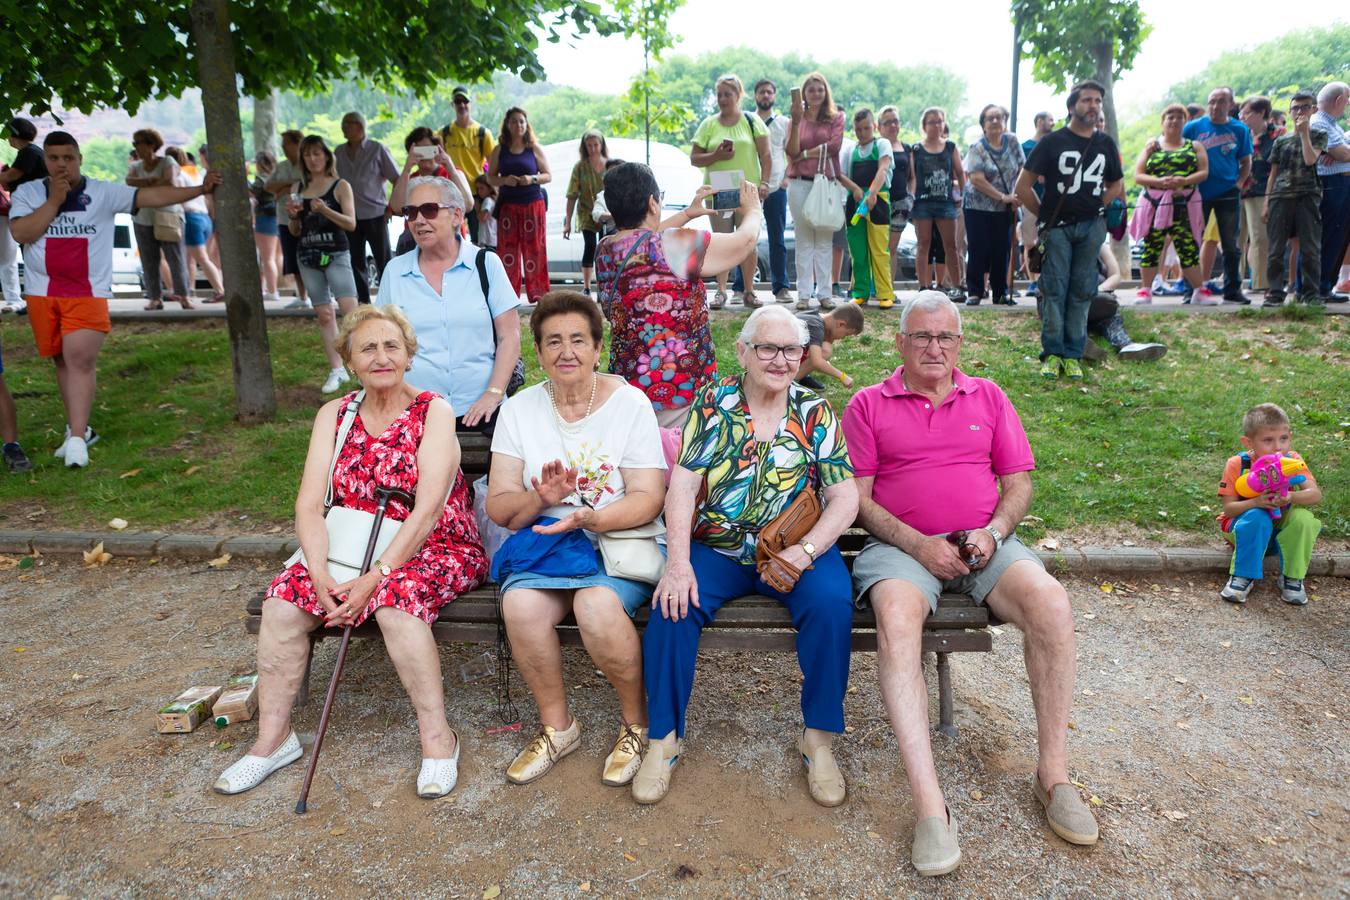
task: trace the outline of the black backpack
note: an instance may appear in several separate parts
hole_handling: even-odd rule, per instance
[[[492,250],[480,247],[479,252],[475,260],[475,268],[477,272],[484,302],[487,303],[489,295],[489,280],[486,259],[489,254],[496,254]],[[522,358],[518,358],[505,391],[506,396],[512,396],[524,385],[525,377],[525,366]]]

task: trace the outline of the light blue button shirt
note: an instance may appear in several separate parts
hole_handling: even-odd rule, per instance
[[[437,392],[448,400],[458,418],[487,390],[495,360],[496,343],[492,319],[519,306],[519,297],[512,289],[504,267],[495,253],[488,253],[486,264],[489,286],[488,296],[484,298],[474,260],[482,250],[466,239],[461,239],[458,260],[443,274],[439,296],[419,269],[420,248],[391,259],[381,279],[375,306],[399,305],[414,328],[418,347],[408,379],[416,387]]]
[[[1312,117],[1310,121],[1310,128],[1326,132],[1328,136],[1327,150],[1350,142],[1347,138],[1346,133],[1329,113],[1319,110]],[[1340,161],[1332,160],[1328,154],[1322,154],[1316,166],[1318,174],[1323,176],[1336,175],[1350,173],[1350,161]]]

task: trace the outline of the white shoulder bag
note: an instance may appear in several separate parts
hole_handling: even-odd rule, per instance
[[[802,209],[802,217],[807,224],[818,229],[836,231],[844,226],[844,205],[846,188],[836,179],[831,179],[825,171],[826,165],[826,144],[821,144],[820,149],[820,157],[813,183]]]
[[[336,436],[333,458],[330,468],[324,503],[326,528],[328,535],[328,572],[336,584],[342,584],[359,576],[364,555],[375,519],[374,514],[366,511],[334,505],[334,489],[333,482],[337,461],[365,394],[362,389],[348,405]],[[373,558],[379,559],[400,529],[402,522],[385,517],[381,523]],[[285,562],[287,567],[299,562],[310,568],[301,548]]]

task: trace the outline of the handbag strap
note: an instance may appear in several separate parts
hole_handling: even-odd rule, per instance
[[[365,393],[364,389],[356,394],[348,404],[336,435],[334,451],[327,482],[327,488],[324,501],[325,515],[332,506],[334,499],[334,479],[338,458],[351,428],[360,405],[364,399]]]

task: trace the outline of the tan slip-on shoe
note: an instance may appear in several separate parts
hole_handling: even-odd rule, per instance
[[[630,783],[638,771],[648,739],[647,727],[624,723],[610,754],[606,757],[602,773],[602,783],[608,786],[623,786]]]
[[[837,807],[846,800],[846,786],[844,778],[836,763],[830,746],[824,745],[811,749],[805,745],[804,734],[798,738],[797,747],[807,771],[807,782],[811,797],[820,805],[827,807]]]
[[[1067,783],[1058,783],[1048,792],[1044,789],[1037,773],[1033,778],[1033,792],[1045,810],[1049,826],[1059,836],[1070,843],[1086,846],[1095,844],[1099,838],[1098,823],[1073,786]]]
[[[958,825],[948,808],[945,819],[940,816],[927,817],[917,821],[911,851],[912,864],[921,876],[930,877],[944,875],[956,869],[961,859],[961,852],[958,841]]]
[[[580,743],[580,722],[574,717],[571,725],[561,732],[545,724],[528,746],[517,755],[506,771],[507,780],[516,784],[527,784],[542,777],[550,771],[556,762],[576,749]]]
[[[678,741],[673,750],[660,741],[650,741],[638,770],[632,781],[632,791],[635,801],[644,805],[655,804],[664,798],[668,792],[673,771],[679,760],[682,750],[682,741]]]

